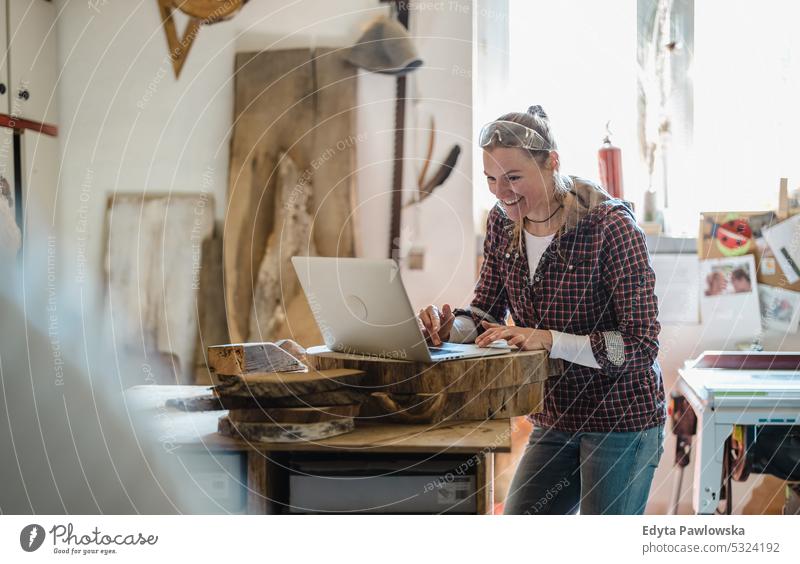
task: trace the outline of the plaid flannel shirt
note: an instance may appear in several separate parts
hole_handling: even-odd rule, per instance
[[[480,320],[504,323],[510,310],[516,325],[589,336],[592,350],[600,368],[591,368],[564,361],[564,373],[546,380],[542,411],[528,416],[534,424],[566,431],[608,432],[637,431],[664,423],[666,419],[664,387],[657,358],[659,330],[657,299],[654,293],[655,275],[650,263],[644,236],[627,204],[612,198],[597,185],[579,178],[565,176],[570,192],[565,201],[565,222],[543,255],[534,273],[530,273],[523,238],[520,246],[512,238],[514,225],[498,204],[489,214],[484,250],[484,261],[470,308],[456,310],[456,315],[471,315],[481,333]]]

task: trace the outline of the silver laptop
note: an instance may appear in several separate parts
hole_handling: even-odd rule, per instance
[[[511,349],[502,340],[492,346],[483,348],[470,344],[443,343],[437,347],[429,346],[424,338],[416,316],[403,285],[397,264],[391,259],[378,260],[351,258],[307,257],[294,256],[292,262],[327,347],[334,351],[416,361],[431,362],[508,353]]]

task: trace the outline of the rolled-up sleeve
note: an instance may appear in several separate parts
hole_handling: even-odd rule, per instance
[[[657,319],[658,313],[657,299],[655,295],[655,274],[650,263],[644,235],[627,208],[620,206],[609,211],[602,228],[601,269],[602,282],[608,291],[609,299],[607,306],[612,309],[617,325],[615,329],[594,331],[590,335],[590,342],[595,358],[605,373],[612,374],[647,371],[655,362],[658,354],[660,325]]]
[[[484,243],[483,262],[475,289],[475,295],[468,308],[460,309],[453,312],[457,315],[469,315],[473,319],[479,335],[484,330],[480,322],[484,320],[494,323],[504,324],[508,313],[508,298],[501,267],[501,261],[505,250],[502,246],[507,244],[507,239],[504,235],[505,221],[501,211],[496,207],[490,211],[487,223],[487,233]]]

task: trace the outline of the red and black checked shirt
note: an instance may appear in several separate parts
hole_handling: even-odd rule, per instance
[[[600,188],[588,181],[565,176],[570,192],[565,202],[565,222],[543,255],[534,273],[530,273],[523,238],[521,248],[516,240],[512,242],[514,224],[498,205],[489,214],[484,250],[484,261],[470,308],[455,313],[471,315],[480,329],[480,319],[504,321],[510,311],[516,325],[589,336],[593,353],[600,367],[596,369],[564,361],[565,373],[547,379],[542,411],[529,416],[535,425],[567,431],[607,432],[641,430],[666,422],[665,397],[660,368],[657,360],[659,330],[657,299],[654,293],[655,275],[649,261],[644,235],[626,204],[609,196]]]

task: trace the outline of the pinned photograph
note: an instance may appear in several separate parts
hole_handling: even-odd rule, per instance
[[[708,259],[700,262],[701,317],[704,323],[715,327],[726,335],[731,341],[753,339],[761,330],[761,314],[759,304],[755,262],[753,255],[748,254],[743,256]]]
[[[764,238],[769,245],[789,283],[793,284],[800,281],[800,215],[796,215],[764,231]]]
[[[760,285],[758,288],[763,326],[767,329],[796,333],[798,329],[798,321],[800,321],[800,293],[772,286]]]
[[[714,264],[707,264],[712,261],[706,261],[706,267],[709,271],[705,275],[705,281],[704,296],[717,296],[752,292],[754,285],[754,270],[747,260],[717,259]]]

